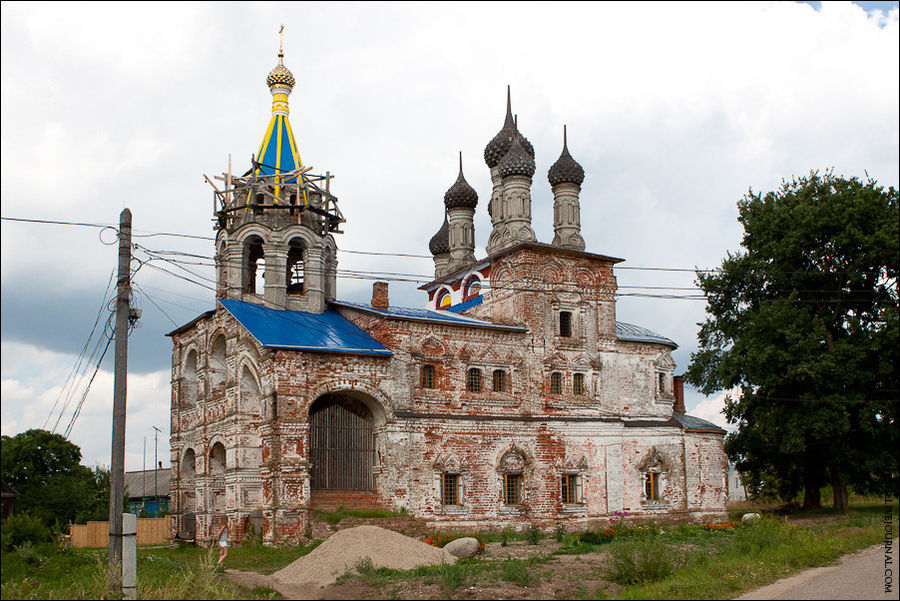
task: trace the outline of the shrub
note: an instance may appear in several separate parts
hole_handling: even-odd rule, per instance
[[[39,519],[34,517],[27,513],[19,513],[8,517],[2,529],[2,547],[5,552],[26,542],[36,544],[52,541],[52,536],[49,530]]]
[[[566,534],[566,529],[565,525],[561,524],[557,524],[554,531],[555,537],[558,542],[564,542],[564,538]]]
[[[531,568],[528,563],[521,560],[513,559],[504,561],[501,565],[502,579],[516,584],[523,587],[527,587],[536,585],[539,579]]]
[[[47,560],[35,548],[31,541],[27,541],[14,548],[15,552],[19,554],[20,558],[26,563],[33,566],[40,566]]]
[[[508,541],[512,538],[513,530],[509,527],[505,527],[501,532],[501,546],[505,547],[508,546]]]
[[[670,575],[678,566],[678,557],[674,549],[657,541],[645,538],[638,538],[633,540],[625,541],[618,543],[610,548],[608,561],[605,570],[605,577],[620,584],[629,585],[658,581]]]
[[[529,527],[527,534],[527,539],[530,545],[537,545],[539,541],[544,537],[539,527],[535,525]]]

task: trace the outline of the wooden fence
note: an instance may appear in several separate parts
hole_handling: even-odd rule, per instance
[[[109,542],[109,521],[90,521],[85,524],[72,524],[69,529],[70,543],[73,547],[107,547]],[[167,544],[171,537],[171,515],[160,518],[137,518],[137,545],[156,544]]]

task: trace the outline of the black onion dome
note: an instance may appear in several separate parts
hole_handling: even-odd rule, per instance
[[[516,138],[513,141],[508,151],[497,166],[500,177],[515,176],[513,175],[532,177],[536,169],[534,157],[523,144],[520,139]]]
[[[564,127],[564,147],[560,156],[556,162],[552,165],[548,172],[548,177],[551,187],[561,183],[572,183],[580,185],[583,183],[585,174],[582,166],[572,158],[568,150],[567,145],[565,126]]]
[[[450,252],[449,237],[449,225],[446,213],[445,214],[445,218],[442,226],[436,234],[431,239],[429,245],[429,249],[432,255],[436,255],[445,254]]]
[[[278,63],[274,69],[268,74],[266,81],[268,87],[280,84],[285,85],[291,88],[295,85],[295,79],[292,73],[284,66],[283,59],[283,51],[279,51],[278,58]]]
[[[511,111],[511,104],[510,91],[508,87],[508,93],[507,112],[504,125],[500,132],[489,142],[484,151],[484,159],[489,168],[497,166],[509,150],[514,139],[518,138],[527,152],[533,159],[534,155],[534,149],[530,142],[519,132]]]
[[[474,209],[477,205],[478,196],[476,192],[466,181],[463,174],[461,154],[460,152],[460,166],[458,178],[454,184],[448,189],[444,196],[444,204],[447,209],[462,207]]]

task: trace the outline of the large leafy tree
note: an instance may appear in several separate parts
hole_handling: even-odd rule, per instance
[[[740,429],[726,438],[726,450],[748,480],[785,498],[804,491],[804,506],[819,506],[819,488],[829,482],[833,485],[835,509],[847,510],[847,483],[862,491],[897,487],[898,315],[898,214],[898,191],[878,186],[874,180],[848,179],[814,172],[763,195],[750,190],[738,204],[740,222],[745,229],[740,252],[728,254],[719,270],[698,274],[698,282],[708,298],[707,317],[699,333],[700,349],[693,355],[686,379],[706,393],[735,389],[726,402],[725,416]]]
[[[17,501],[17,508],[26,511],[39,518],[50,526],[61,527],[67,523],[106,519],[108,511],[109,477],[108,472],[99,468],[92,469],[80,464],[81,449],[62,436],[38,429],[32,429],[12,437],[3,436],[0,454],[0,470],[3,480],[12,486],[20,495]]]

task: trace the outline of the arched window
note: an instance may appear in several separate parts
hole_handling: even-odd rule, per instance
[[[244,258],[243,283],[243,288],[245,292],[257,294],[264,294],[265,288],[264,276],[265,268],[265,257],[262,238],[254,235],[247,238],[244,243],[243,260]]]
[[[196,404],[198,395],[198,381],[197,377],[198,359],[197,352],[192,349],[188,354],[184,367],[181,395],[183,405],[187,408]]]
[[[209,357],[209,369],[211,389],[215,392],[221,392],[226,380],[227,370],[225,355],[226,355],[226,344],[224,335],[219,335],[215,340],[213,344],[212,351]]]
[[[304,254],[305,246],[302,240],[298,239],[292,239],[289,245],[287,260],[286,280],[287,294],[302,294],[304,290],[305,262]]]
[[[256,378],[250,368],[245,364],[241,372],[239,409],[241,412],[252,413],[259,415],[261,412],[260,388]]]
[[[180,468],[181,486],[183,496],[184,512],[190,513],[196,510],[196,493],[195,488],[196,460],[195,451],[190,447],[184,454],[182,459]]]
[[[550,394],[562,394],[562,374],[559,372],[554,372],[550,374]]]
[[[421,386],[424,388],[435,388],[436,384],[436,369],[434,365],[427,364],[422,367],[421,374]]]
[[[226,454],[224,445],[220,442],[216,442],[211,448],[209,460],[209,476],[224,476],[226,467]]]
[[[516,449],[512,449],[505,453],[501,460],[499,468],[502,478],[502,485],[503,501],[504,505],[513,506],[522,505],[525,499],[525,468],[527,464],[525,457]]]
[[[469,368],[467,376],[467,388],[469,392],[482,392],[482,373],[480,368]]]
[[[581,396],[585,394],[585,388],[584,384],[585,380],[585,375],[582,373],[575,373],[573,380],[573,394],[577,396]]]
[[[507,388],[507,383],[506,372],[500,369],[498,369],[493,371],[493,392],[506,392]]]

